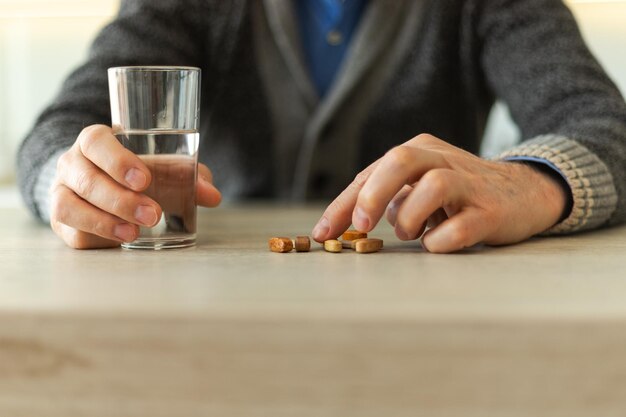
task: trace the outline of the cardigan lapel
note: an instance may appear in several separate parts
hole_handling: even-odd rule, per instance
[[[291,0],[263,0],[270,29],[280,52],[295,80],[297,86],[307,105],[313,111],[319,103],[319,97],[311,80],[302,51],[301,40],[297,24],[297,17]]]

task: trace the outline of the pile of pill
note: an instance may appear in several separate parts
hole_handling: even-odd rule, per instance
[[[324,250],[331,253],[338,253],[345,249],[350,249],[354,250],[358,253],[372,253],[377,252],[383,248],[383,240],[374,238],[368,238],[367,234],[354,230],[349,230],[342,234],[341,240],[328,240],[324,242]],[[306,236],[298,236],[295,240],[285,237],[274,237],[269,240],[269,248],[271,252],[284,253],[290,252],[295,248],[297,252],[309,252],[311,245],[310,238]]]
[[[348,230],[342,234],[341,240],[329,240],[324,242],[324,248],[327,252],[338,253],[345,249],[350,249],[354,250],[358,253],[371,253],[378,252],[383,246],[383,241],[380,239],[372,238],[368,238],[367,233],[361,232],[354,230]]]

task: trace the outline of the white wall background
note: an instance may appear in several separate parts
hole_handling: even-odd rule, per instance
[[[98,30],[112,18],[117,10],[119,0],[0,0],[0,184],[12,182],[14,178],[15,155],[20,142],[32,125],[36,117],[57,92],[63,79],[85,58],[88,47]]]
[[[566,0],[576,17],[586,40],[592,51],[603,65],[611,77],[617,84],[624,96],[626,96],[626,0]],[[487,128],[484,146],[481,152],[487,156],[496,155],[510,147],[521,139],[519,132],[511,120],[506,107],[499,102],[494,108]]]
[[[14,160],[18,145],[33,123],[38,114],[57,92],[62,81],[84,58],[88,46],[97,32],[116,12],[120,0],[0,0],[0,184],[14,181]],[[626,93],[626,0],[608,1],[584,1],[568,0],[580,23],[584,34],[592,49],[622,90]],[[493,154],[519,140],[517,131],[507,118],[506,109],[502,106],[497,106],[487,132],[487,144],[483,152],[487,154]]]

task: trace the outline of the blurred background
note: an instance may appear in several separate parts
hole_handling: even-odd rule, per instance
[[[20,204],[15,187],[15,155],[20,142],[28,131],[39,113],[57,92],[63,79],[85,58],[87,49],[98,30],[114,17],[120,0],[0,0],[0,206],[16,206]],[[592,50],[621,89],[622,93],[626,95],[626,0],[565,0],[575,13],[586,39]],[[487,132],[486,144],[482,154],[489,155],[497,153],[519,140],[519,134],[509,118],[506,107],[499,104],[494,109]]]

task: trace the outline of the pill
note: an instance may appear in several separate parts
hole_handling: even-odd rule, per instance
[[[346,241],[350,241],[358,239],[367,238],[367,233],[361,232],[354,230],[346,230],[342,235],[342,240]]]
[[[341,242],[337,240],[326,240],[324,243],[324,249],[328,252],[337,253],[341,252],[343,247]]]
[[[378,252],[383,246],[383,241],[380,239],[369,238],[365,239],[358,239],[355,243],[355,249],[357,253],[369,253]]]
[[[350,249],[355,250],[356,250],[356,244],[359,240],[363,240],[361,239],[356,239],[348,242],[350,245]]]
[[[282,237],[274,237],[269,240],[269,248],[272,252],[283,253],[290,252],[293,248],[293,243],[290,238]]]
[[[355,241],[343,240],[341,241],[343,249],[353,249],[352,245],[353,244],[351,243]]]
[[[310,250],[311,245],[310,238],[306,236],[297,236],[295,240],[295,248],[297,252],[309,252]]]

